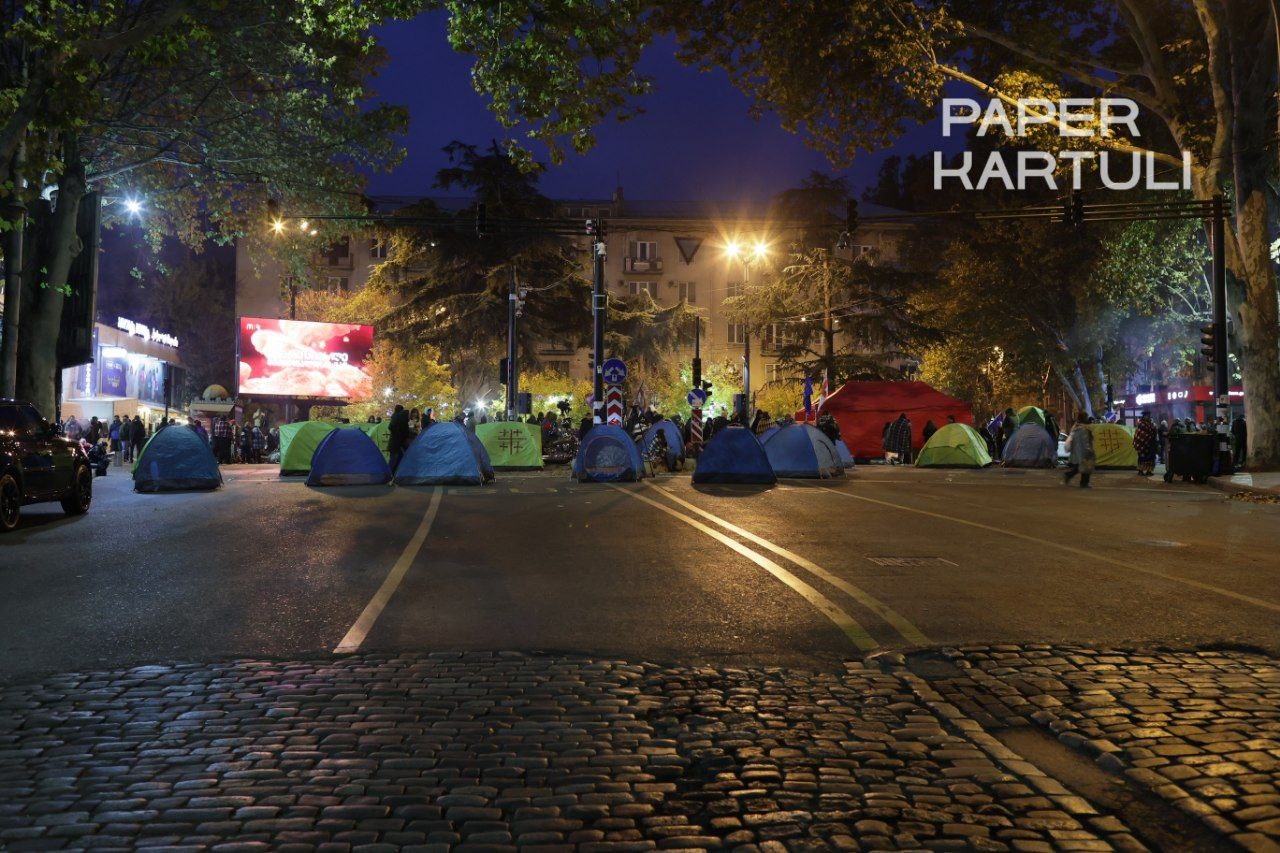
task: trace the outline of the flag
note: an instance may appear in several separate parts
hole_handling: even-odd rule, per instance
[[[812,416],[813,412],[812,398],[813,390],[813,381],[811,377],[806,376],[804,382],[804,389],[803,394],[804,408],[807,420]]]

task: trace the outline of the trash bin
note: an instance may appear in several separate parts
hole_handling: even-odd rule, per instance
[[[1213,472],[1214,458],[1217,447],[1217,435],[1210,433],[1178,433],[1169,435],[1169,449],[1164,479],[1167,484],[1176,476],[1180,476],[1184,482],[1192,480],[1200,484],[1205,483]]]

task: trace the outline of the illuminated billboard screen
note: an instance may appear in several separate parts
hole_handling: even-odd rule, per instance
[[[326,398],[367,399],[372,396],[372,380],[365,367],[373,344],[374,328],[366,325],[325,323],[246,317],[241,317],[239,333],[239,393],[247,395]]]

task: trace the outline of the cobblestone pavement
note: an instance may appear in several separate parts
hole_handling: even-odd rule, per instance
[[[1145,832],[1074,792],[985,730],[1035,722],[1060,732],[1067,744],[1093,750],[1141,783],[1180,790],[1174,801],[1204,803],[1214,827],[1259,850],[1277,836],[1277,673],[1272,661],[1243,654],[1125,654],[1033,645],[936,651],[942,678],[888,655],[830,672],[663,665],[504,653],[360,656],[321,661],[240,661],[63,675],[0,690],[0,846],[13,850],[76,847],[186,846],[219,849],[543,849],[622,850],[733,847],[744,849],[1142,849]]]
[[[1124,651],[1048,645],[1022,646],[1000,645],[945,650],[939,655],[957,665],[957,674],[928,679],[942,697],[989,730],[1035,723],[1055,733],[1060,741],[1095,758],[1103,768],[1124,775],[1182,811],[1200,818],[1212,829],[1251,849],[1280,850],[1280,668],[1272,657],[1228,651]]]

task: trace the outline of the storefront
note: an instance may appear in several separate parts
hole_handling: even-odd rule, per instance
[[[1116,400],[1116,406],[1122,413],[1126,422],[1132,423],[1146,410],[1157,422],[1162,418],[1191,418],[1198,423],[1206,422],[1214,416],[1215,406],[1212,386],[1206,385],[1160,387],[1132,393]],[[1229,388],[1231,415],[1232,419],[1243,413],[1243,389],[1239,385]]]
[[[99,420],[138,415],[149,425],[158,422],[161,417],[176,415],[174,389],[181,387],[179,341],[175,336],[123,317],[116,317],[113,325],[101,322],[95,324],[93,338],[94,362],[62,370],[61,416],[64,420],[74,414],[82,422],[96,416]]]

